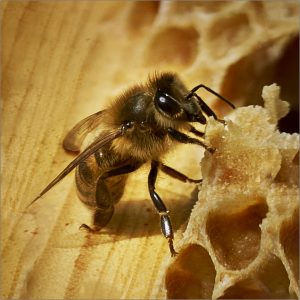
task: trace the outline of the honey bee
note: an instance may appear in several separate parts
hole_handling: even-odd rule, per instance
[[[202,84],[198,85],[189,91],[175,73],[163,73],[150,76],[146,84],[133,86],[121,95],[106,109],[95,113],[76,124],[66,136],[63,142],[64,149],[75,152],[79,152],[86,135],[100,127],[103,128],[92,143],[84,150],[33,200],[31,204],[40,198],[76,167],[75,179],[78,195],[81,201],[94,210],[92,227],[82,223],[81,227],[90,232],[97,232],[109,222],[114,212],[114,206],[122,196],[128,175],[138,169],[147,162],[152,162],[148,178],[148,188],[151,199],[159,215],[162,233],[168,241],[171,256],[177,255],[173,245],[173,231],[168,209],[154,188],[159,170],[174,178],[184,182],[200,183],[201,180],[192,179],[161,162],[160,157],[178,143],[188,143],[200,145],[212,154],[216,150],[205,143],[205,131],[198,131],[191,123],[198,123],[205,125],[209,116],[223,123],[206,103],[196,93],[197,89],[203,88],[216,96],[235,109],[232,103],[208,87]],[[188,132],[194,135],[194,137],[188,136]]]

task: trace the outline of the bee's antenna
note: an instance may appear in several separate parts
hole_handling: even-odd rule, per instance
[[[188,99],[192,97],[198,89],[203,88],[205,89],[212,94],[216,96],[222,100],[226,103],[231,107],[234,109],[235,109],[235,105],[221,95],[216,92],[210,88],[204,85],[205,84],[201,84],[199,85],[198,85],[191,90],[186,97],[186,99]]]

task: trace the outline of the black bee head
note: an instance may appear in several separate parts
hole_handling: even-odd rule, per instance
[[[201,107],[198,103],[197,99],[194,97],[187,98],[188,91],[181,81],[180,81],[176,75],[170,74],[165,74],[157,79],[156,86],[156,92],[154,98],[154,103],[157,110],[165,117],[169,119],[174,120],[190,122],[199,122],[205,125],[206,120],[202,113]]]

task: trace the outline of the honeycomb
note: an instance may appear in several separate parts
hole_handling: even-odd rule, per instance
[[[188,225],[178,246],[180,250],[179,255],[169,264],[165,277],[165,283],[168,298],[217,299],[286,299],[299,297],[299,186],[298,182],[299,178],[299,134],[280,133],[277,129],[277,121],[288,113],[288,103],[280,100],[279,96],[280,88],[275,84],[264,87],[262,95],[266,107],[250,106],[238,108],[226,118],[226,127],[212,119],[208,123],[206,136],[211,145],[217,149],[213,155],[206,153],[201,162],[203,181],[199,189],[199,198],[192,211]]]
[[[143,186],[148,170],[129,178],[125,193],[105,234],[88,238],[77,228],[84,222],[89,224],[91,215],[77,199],[72,175],[68,176],[30,209],[25,208],[73,157],[62,149],[61,143],[66,133],[79,120],[108,106],[109,102],[131,85],[144,81],[153,71],[177,73],[189,89],[202,82],[238,105],[261,104],[260,95],[263,86],[275,82],[281,86],[282,98],[290,102],[290,113],[279,121],[279,126],[293,132],[297,130],[299,82],[298,66],[299,62],[299,1],[26,1],[4,1],[0,4],[1,12],[2,111],[1,168],[1,226],[0,260],[1,270],[0,299],[156,299],[165,297],[164,291],[158,288],[165,259],[169,254],[147,191]],[[272,265],[275,273],[282,274],[279,290],[289,279],[291,296],[297,288],[291,274],[298,274],[297,249],[293,241],[298,237],[296,211],[291,220],[282,220],[280,227],[281,254],[268,257],[274,264],[266,264],[257,277],[249,278],[245,275],[233,286],[228,275],[236,278],[239,268],[245,268],[259,250],[257,242],[263,232],[276,229],[264,227],[269,215],[279,214],[281,219],[285,208],[270,200],[258,189],[247,209],[241,205],[232,190],[225,210],[217,190],[209,190],[207,182],[203,182],[202,191],[210,191],[217,200],[206,202],[215,206],[205,224],[216,224],[209,227],[206,234],[210,236],[209,245],[198,243],[188,248],[184,259],[184,243],[178,259],[184,264],[191,262],[190,255],[201,258],[202,272],[198,270],[199,263],[192,264],[197,270],[198,278],[190,276],[197,292],[199,280],[205,285],[200,294],[209,298],[216,282],[223,282],[223,288],[215,288],[214,297],[234,297],[233,293],[246,290],[254,297],[262,285],[258,278],[268,287],[275,284],[267,275]],[[170,211],[175,231],[175,241],[180,240],[178,229],[187,221],[194,200],[191,196],[195,186],[160,178],[158,188]],[[194,178],[201,178],[198,162],[202,155],[197,147],[188,144],[188,148],[178,147],[166,162],[171,166]],[[276,173],[276,184],[267,196],[275,198],[286,192],[278,187],[287,180],[294,185],[297,169],[289,164],[294,154],[288,149],[279,149],[282,156],[280,171]],[[237,232],[225,231],[222,225],[228,220],[235,224],[249,214],[254,216],[242,227],[247,236],[238,237],[242,248],[244,238],[249,239],[249,246],[242,250],[230,241],[236,238]],[[228,107],[208,93],[198,91],[200,95],[220,117],[231,111]],[[276,120],[286,112],[285,104],[274,105],[271,100],[266,106],[272,120]],[[213,171],[208,162],[219,163],[216,152],[203,168],[205,176]],[[208,130],[208,137],[213,144],[213,130],[222,130],[211,121]],[[237,178],[242,172],[230,169],[223,177]],[[273,177],[277,169],[275,165],[267,165]],[[245,253],[245,257],[237,260],[236,250]],[[263,154],[274,161],[277,153]],[[228,235],[228,244],[224,245],[221,235]],[[194,295],[190,281],[188,289],[190,296]],[[226,270],[226,278],[222,281],[220,277]],[[242,198],[248,201],[246,189]],[[214,260],[210,259],[213,250],[216,254]],[[170,288],[169,297],[176,297]],[[278,259],[283,257],[283,252],[289,261]],[[293,164],[298,165],[294,157]]]

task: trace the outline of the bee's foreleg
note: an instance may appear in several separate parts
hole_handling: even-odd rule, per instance
[[[200,106],[203,111],[208,117],[212,116],[214,119],[223,124],[227,124],[225,122],[225,120],[219,119],[212,109],[205,103],[201,97],[196,94],[193,95],[198,99]]]
[[[169,127],[168,129],[168,133],[171,138],[177,141],[182,143],[186,143],[197,144],[203,147],[210,152],[212,153],[216,150],[214,148],[210,147],[207,145],[202,141],[201,140],[190,137],[187,135],[181,132],[176,130],[173,128]]]
[[[213,116],[213,118],[217,120],[218,119],[216,115],[212,109],[207,105],[201,97],[196,94],[193,94],[198,100],[200,106],[204,113],[208,116]]]
[[[190,178],[176,170],[162,163],[161,162],[159,166],[161,170],[162,171],[166,174],[170,176],[183,182],[200,183],[202,182],[202,179],[197,180],[193,179]]]
[[[203,88],[220,99],[226,103],[234,109],[236,109],[235,108],[234,104],[229,101],[229,100],[225,98],[221,95],[210,88],[203,84],[198,84],[200,85],[195,86],[188,94],[186,97],[187,100],[191,98],[192,96],[196,96],[199,100],[199,97],[203,103],[204,102],[195,92],[201,88]]]
[[[205,132],[198,131],[196,128],[190,125],[190,129],[189,131],[195,135],[202,138],[205,136]]]
[[[160,216],[161,228],[163,235],[168,239],[169,247],[172,256],[174,256],[178,253],[174,250],[173,242],[173,238],[174,238],[172,226],[170,218],[168,214],[168,210],[159,196],[155,191],[155,184],[157,176],[159,164],[159,162],[153,160],[151,163],[151,169],[148,178],[148,187],[151,198]]]

